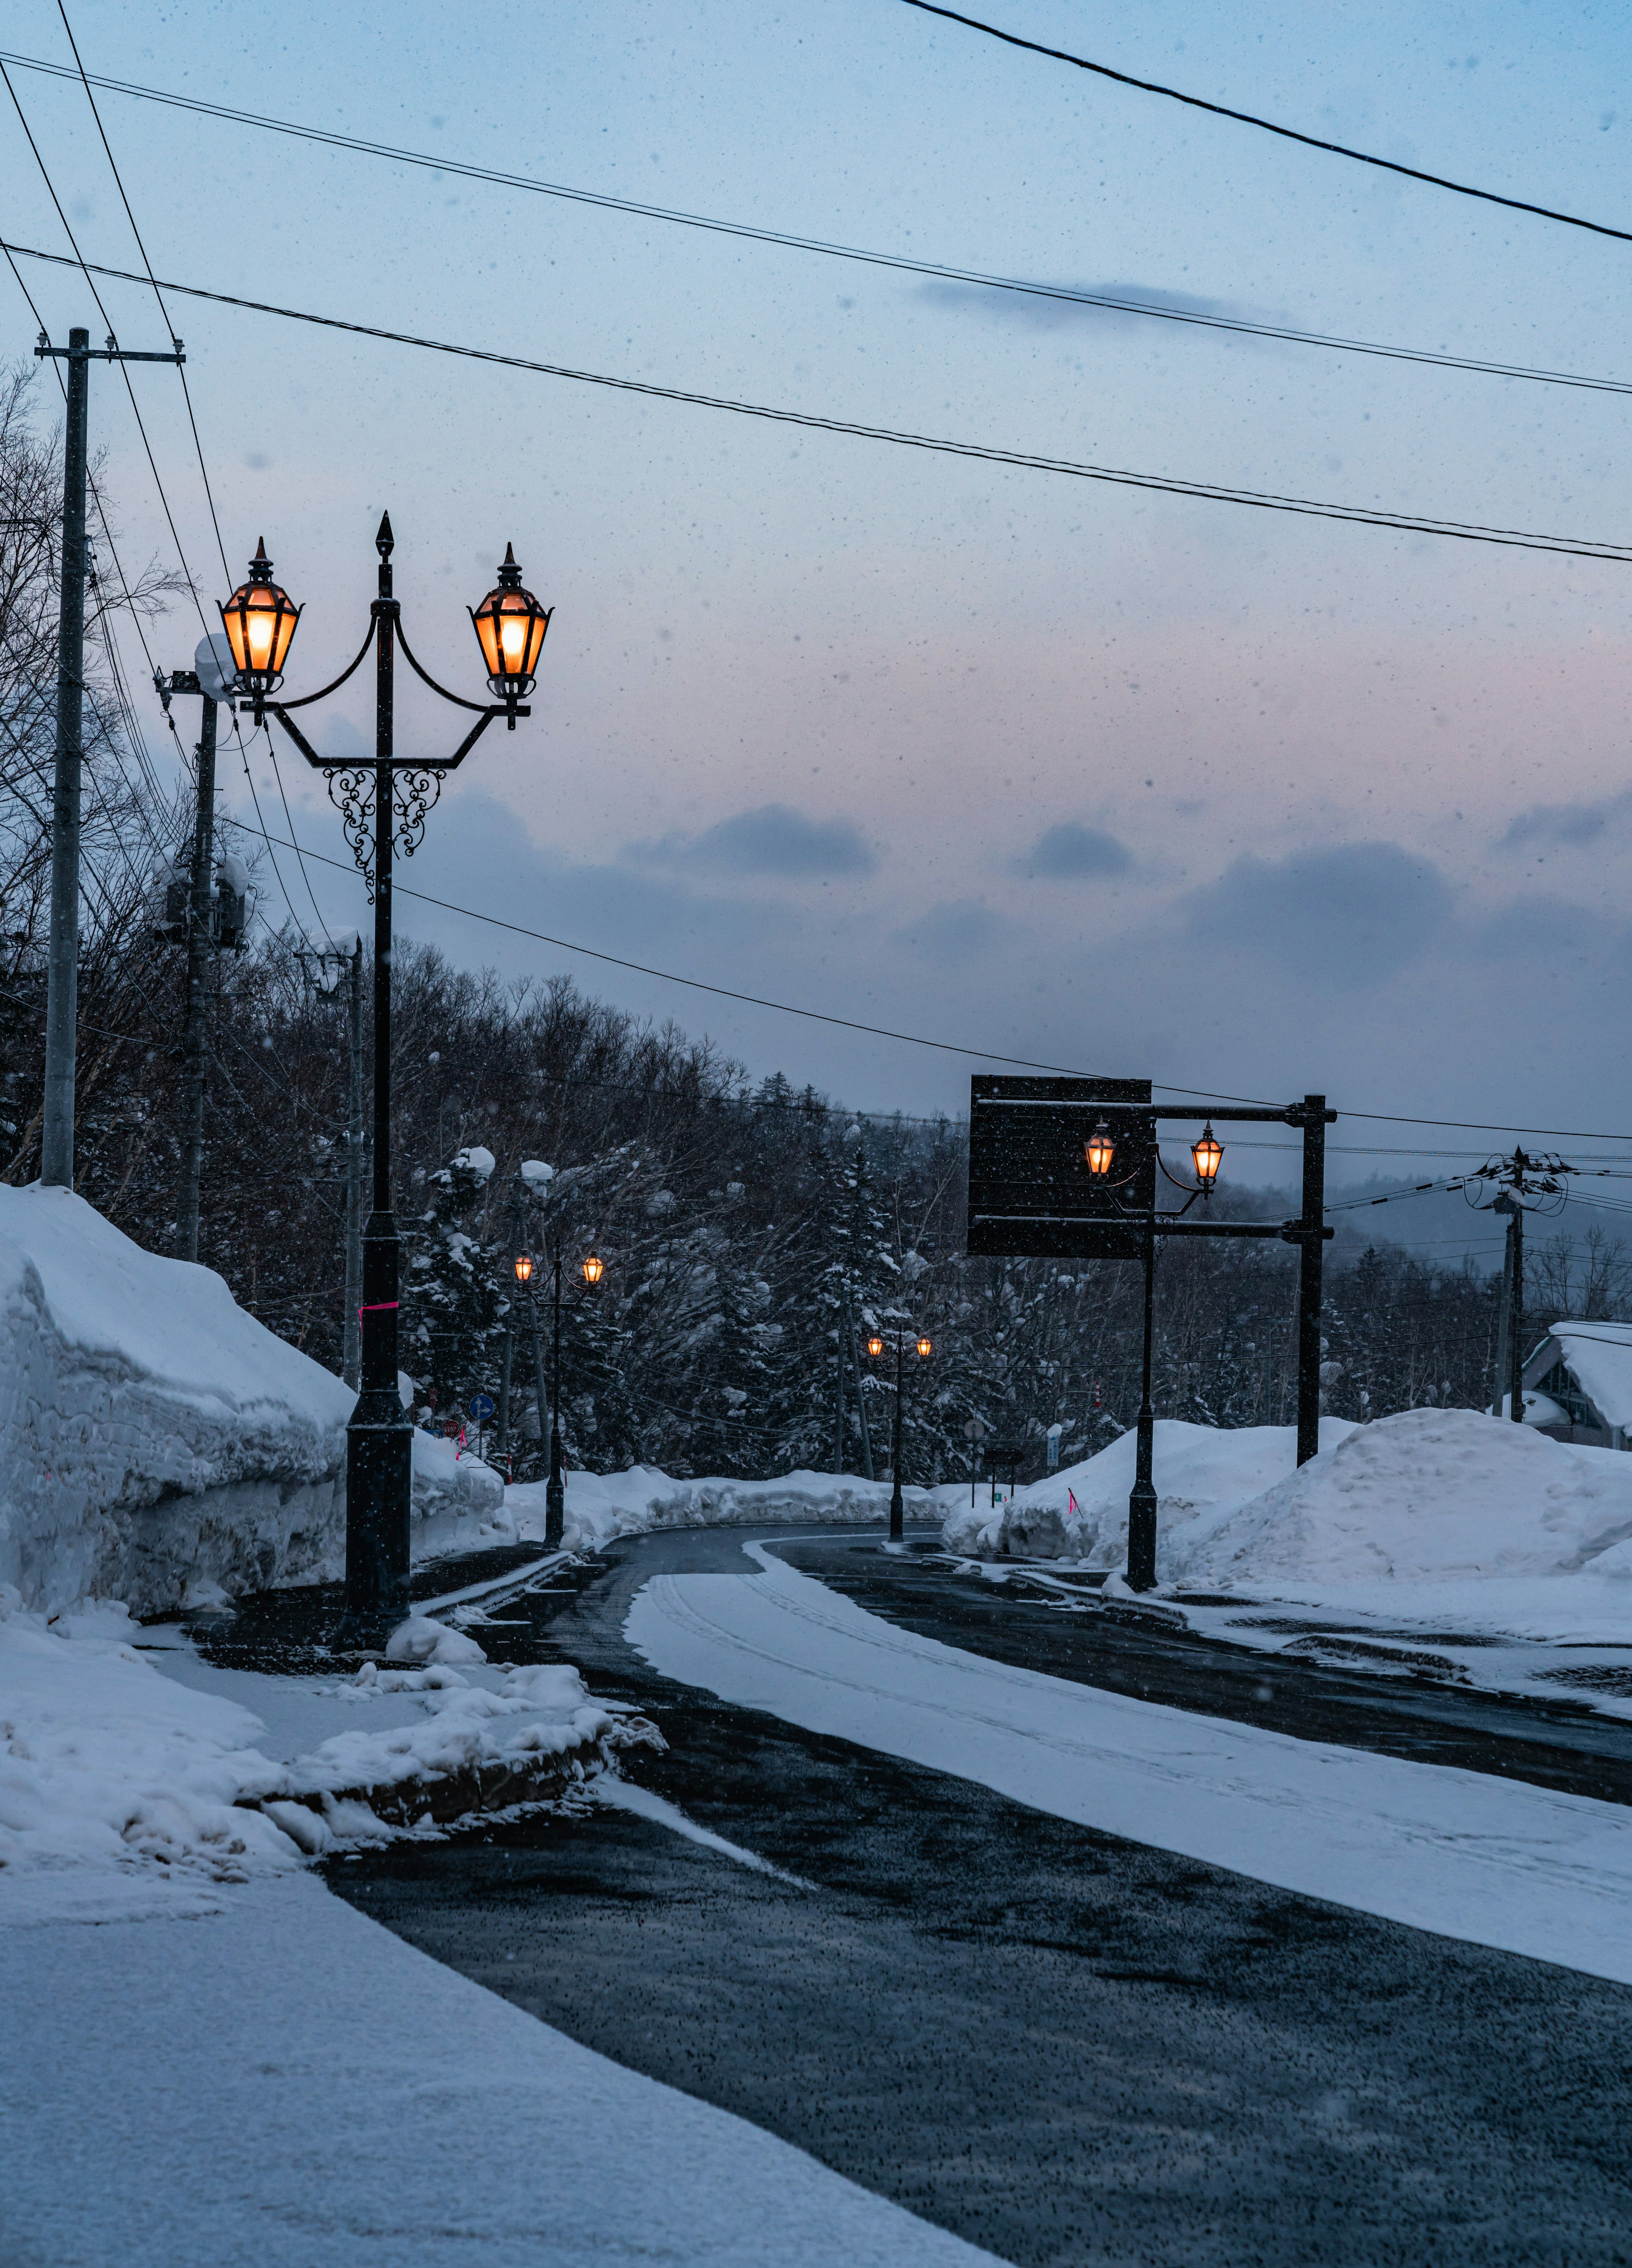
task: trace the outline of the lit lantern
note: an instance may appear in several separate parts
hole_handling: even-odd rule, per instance
[[[1110,1173],[1114,1155],[1114,1146],[1105,1120],[1101,1117],[1084,1145],[1084,1153],[1091,1174],[1097,1179],[1105,1179]]]
[[[523,1253],[517,1256],[513,1263],[515,1275],[518,1284],[525,1286],[529,1283],[533,1274],[534,1263],[530,1255]]]
[[[1223,1155],[1222,1147],[1216,1138],[1209,1121],[1202,1136],[1192,1147],[1192,1158],[1197,1179],[1202,1189],[1210,1192],[1217,1180]]]
[[[581,1263],[584,1280],[592,1286],[600,1281],[605,1265],[599,1256],[591,1253]]]
[[[920,1358],[927,1359],[932,1354],[932,1343],[928,1336],[921,1336],[917,1341],[916,1351]]]
[[[285,591],[274,582],[262,537],[250,565],[248,578],[219,609],[237,673],[237,689],[251,698],[257,707],[277,688],[302,608],[293,605]]]
[[[507,545],[506,558],[499,571],[497,585],[470,614],[494,695],[512,707],[532,691],[541,650],[553,611],[541,607],[533,593],[524,588],[511,546]]]
[[[885,1344],[881,1336],[874,1334],[866,1340],[866,1351],[869,1356],[876,1359],[883,1355]]]

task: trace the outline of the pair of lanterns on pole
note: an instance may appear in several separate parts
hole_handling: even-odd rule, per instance
[[[1222,1160],[1223,1147],[1217,1141],[1209,1121],[1202,1136],[1192,1146],[1191,1154],[1198,1184],[1204,1193],[1210,1193],[1216,1183]],[[1101,1182],[1109,1180],[1116,1151],[1106,1123],[1102,1117],[1084,1144],[1084,1157],[1092,1176]]]
[[[530,1254],[521,1253],[514,1260],[514,1271],[518,1284],[525,1287],[529,1285],[534,1272],[534,1263]],[[583,1275],[587,1284],[592,1286],[599,1283],[604,1271],[604,1263],[599,1256],[592,1253],[581,1263]]]
[[[272,579],[272,565],[261,539],[246,579],[219,608],[237,671],[237,690],[254,702],[257,712],[278,687],[303,608],[293,604],[286,591]],[[496,585],[470,614],[494,696],[510,710],[509,726],[514,729],[516,705],[532,691],[551,615],[524,585],[511,545]]]
[[[886,1342],[883,1336],[875,1332],[865,1342],[867,1355],[875,1359],[881,1358],[886,1351]],[[928,1359],[933,1352],[932,1341],[927,1336],[920,1336],[916,1342],[916,1352],[921,1359]]]

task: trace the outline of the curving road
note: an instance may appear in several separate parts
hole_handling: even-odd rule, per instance
[[[624,1640],[628,1609],[653,1573],[724,1572],[761,1580],[738,1529],[628,1540],[555,1590],[493,1609],[492,1653],[578,1662],[594,1689],[651,1711],[671,1746],[632,1759],[629,1774],[705,1830],[782,1870],[768,1874],[625,1810],[544,1818],[331,1866],[331,1885],[412,1942],[592,2047],[783,2135],[855,2179],[1026,2268],[1046,2264],[1612,2264],[1632,2259],[1632,2194],[1623,2107],[1632,2055],[1632,1989],[1373,1918],[1051,1817],[962,1780],[816,1734],[658,1676]],[[1321,1671],[1262,1700],[1238,1681],[1241,1658],[1188,1641],[1136,1658],[1120,1639],[1097,1665],[1080,1634],[1093,1617],[1048,1618],[1074,1661],[1027,1661],[1095,1683],[1142,1675],[1151,1697],[1228,1716],[1217,1695],[1295,1720],[1302,1706],[1323,1712],[1318,1736],[1436,1757],[1482,1742],[1502,1770],[1500,1725],[1463,1723],[1431,1693],[1416,1716],[1369,1683],[1346,1700]],[[831,1529],[782,1549],[804,1569],[925,1634],[1003,1658],[1024,1626],[1003,1604]],[[1525,1778],[1621,1768],[1592,1741],[1575,1748],[1525,1718]]]

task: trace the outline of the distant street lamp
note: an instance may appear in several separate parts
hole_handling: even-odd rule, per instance
[[[321,770],[374,904],[373,1206],[363,1233],[361,1388],[348,1429],[345,1610],[335,1643],[348,1648],[376,1648],[408,1611],[412,1428],[397,1395],[400,1240],[391,1204],[391,1055],[392,887],[393,850],[413,855],[447,772],[459,766],[492,720],[502,716],[511,730],[523,715],[551,615],[522,585],[510,550],[496,586],[471,614],[495,702],[473,703],[439,685],[416,660],[402,632],[390,563],[394,541],[387,514],[376,534],[379,576],[367,636],[353,661],[329,685],[292,702],[275,699],[302,610],[275,581],[262,540],[246,578],[220,610],[237,674],[233,690],[252,703],[257,725],[269,711],[314,770]],[[372,646],[376,658],[376,744],[372,763],[322,757],[290,713],[324,700],[352,678]],[[398,644],[415,674],[444,701],[474,714],[476,721],[455,750],[439,761],[397,757],[394,747],[394,661]]]
[[[1129,1496],[1128,1582],[1136,1591],[1154,1588],[1158,1499],[1153,1483],[1153,1410],[1152,1388],[1154,1268],[1156,1247],[1156,1220],[1153,1182],[1150,1211],[1137,1214],[1143,1224],[1143,1309],[1142,1390],[1136,1434],[1136,1476]],[[1090,1175],[1119,1210],[1124,1210],[1114,1191],[1136,1177],[1137,1163],[1120,1184],[1110,1181],[1116,1151],[1103,1117],[1084,1144]],[[1224,1153],[1209,1123],[1190,1150],[1197,1186],[1186,1191],[1186,1211],[1197,1196],[1209,1199],[1213,1192]],[[1162,1162],[1158,1144],[1155,1159],[1165,1177],[1176,1188],[1185,1189]]]
[[[553,1316],[552,1375],[550,1391],[550,1428],[546,1505],[546,1549],[560,1549],[564,1530],[564,1488],[561,1426],[561,1336],[562,1256],[558,1241],[552,1251]],[[513,1264],[518,1285],[527,1292],[531,1309],[537,1368],[538,1323],[533,1279],[535,1270],[532,1256],[525,1252],[517,1254]],[[604,1271],[604,1262],[592,1252],[580,1263],[584,1283],[592,1287],[599,1284]],[[543,1425],[543,1410],[540,1410],[540,1432]]]
[[[905,1355],[909,1342],[913,1342],[917,1358],[927,1362],[934,1351],[930,1338],[898,1329],[889,1332],[894,1344],[896,1372],[892,1459],[893,1483],[890,1512],[889,1540],[901,1542],[904,1535],[904,1501],[902,1491],[903,1415],[906,1375]],[[868,1355],[876,1361],[885,1356],[886,1336],[875,1329],[865,1341]]]

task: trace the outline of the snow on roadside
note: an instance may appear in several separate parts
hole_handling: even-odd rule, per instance
[[[499,1766],[520,1780],[602,1768],[621,1745],[651,1737],[641,1720],[598,1703],[567,1665],[491,1670],[484,1682],[450,1667],[364,1670],[352,1681],[277,1680],[291,1702],[337,1728],[292,1758],[267,1754],[267,1724],[232,1694],[246,1683],[186,1658],[136,1650],[141,1629],[114,1607],[58,1618],[55,1624],[23,1608],[14,1591],[0,1590],[0,1918],[200,1914],[218,1911],[224,1885],[285,1870],[305,1855],[349,1839],[387,1836],[381,1808],[416,1811],[445,1786]]]
[[[799,1470],[767,1482],[722,1478],[674,1479],[655,1468],[637,1467],[607,1476],[577,1470],[566,1474],[564,1544],[571,1550],[593,1551],[621,1535],[706,1526],[820,1522],[850,1525],[884,1525],[888,1520],[891,1483]],[[543,1539],[547,1508],[544,1483],[513,1485],[505,1493],[505,1508],[522,1540]],[[922,1521],[934,1517],[937,1507],[930,1491],[906,1486],[903,1491],[908,1521]]]
[[[1031,1557],[1069,1559],[1093,1569],[1114,1569],[1126,1564],[1128,1496],[1135,1478],[1136,1437],[1130,1430],[1088,1459],[1022,1488],[994,1511],[987,1504],[954,1501],[943,1521],[943,1536],[948,1550],[974,1557],[1007,1553]],[[1295,1427],[1217,1428],[1159,1418],[1154,1426],[1153,1476],[1158,1497],[1158,1535],[1167,1553],[1181,1548],[1177,1538],[1214,1524],[1223,1513],[1249,1500],[1296,1469]],[[1334,1447],[1354,1429],[1342,1420],[1321,1419],[1322,1451]]]
[[[1387,1581],[1395,1584],[1517,1576],[1547,1580],[1586,1572],[1632,1580],[1632,1454],[1557,1442],[1537,1432],[1469,1410],[1418,1409],[1354,1429],[1341,1443],[1214,1522],[1174,1538],[1164,1573],[1193,1585],[1262,1584],[1287,1577],[1304,1583]]]

